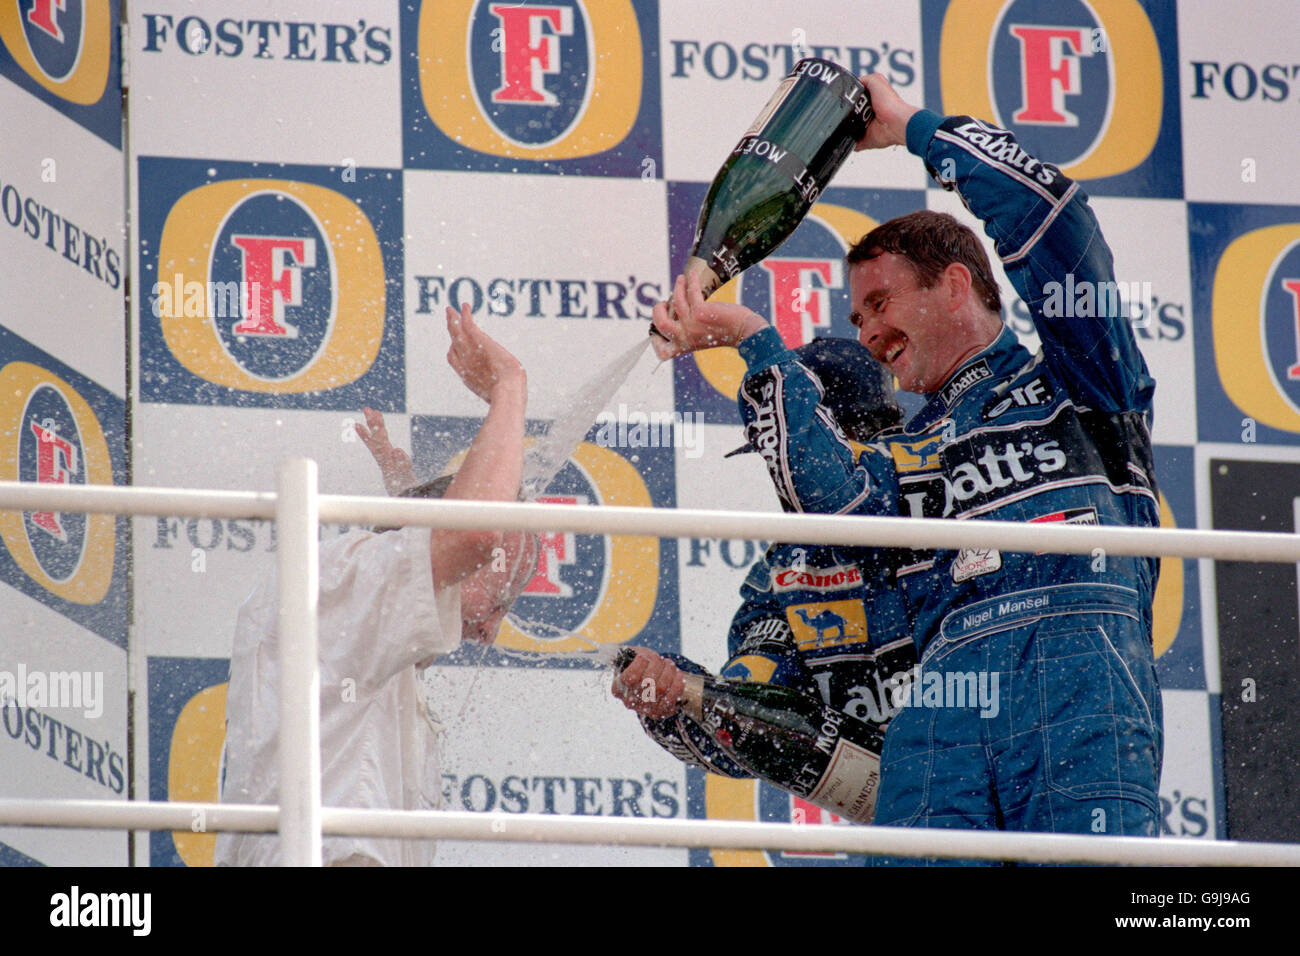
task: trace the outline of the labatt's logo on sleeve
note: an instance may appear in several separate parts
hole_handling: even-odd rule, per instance
[[[1147,163],[1156,147],[1166,109],[1163,60],[1152,20],[1137,0],[1017,0],[1001,3],[970,3],[953,1],[943,15],[938,61],[943,113],[971,115],[1010,130],[1030,154],[1059,166],[1071,179],[1092,180],[1130,173]]]
[[[452,0],[446,3],[422,3],[416,21],[409,10],[404,16],[404,30],[415,27],[414,57],[407,60],[408,165],[445,167],[466,150],[481,154],[492,168],[502,159],[547,162],[578,160],[614,152],[606,172],[642,176],[646,148],[619,150],[639,124],[654,118],[642,115],[647,72],[643,50],[645,25],[653,29],[654,17],[627,0],[561,0],[526,4],[488,0]],[[438,142],[434,151],[421,141],[426,115],[436,129]]]
[[[1247,232],[1231,242],[1219,258],[1214,274],[1211,312],[1215,363],[1223,391],[1242,413],[1261,424],[1293,434],[1300,433],[1300,223],[1284,222]],[[1235,419],[1227,430],[1236,432],[1250,423]]]
[[[141,395],[147,401],[355,408],[374,399],[363,383],[400,377],[400,344],[390,322],[385,256],[373,222],[355,200],[323,185],[298,180],[241,178],[207,183],[182,194],[165,213],[154,257],[146,259],[148,228],[141,258],[146,294],[141,297]]]
[[[0,479],[54,486],[114,485],[114,465],[106,433],[91,403],[67,379],[37,363],[20,359],[0,364],[0,448]],[[4,568],[5,578],[13,585],[114,642],[125,645],[125,620],[108,605],[117,567],[117,521],[112,514],[96,515],[44,509],[24,512],[0,511],[0,538],[15,568]],[[11,338],[0,339],[2,348]]]
[[[16,0],[0,12],[0,39],[16,63],[40,86],[69,103],[87,106],[97,102],[105,95],[112,51],[112,32],[116,25],[107,0]]]

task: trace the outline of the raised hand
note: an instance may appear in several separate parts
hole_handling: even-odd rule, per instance
[[[374,409],[367,407],[363,409],[365,424],[355,423],[354,429],[379,466],[386,493],[394,496],[418,483],[410,456],[406,451],[391,444],[382,414]]]
[[[879,73],[860,78],[870,94],[874,118],[868,126],[865,134],[855,147],[855,151],[899,145],[906,146],[906,129],[911,116],[920,110],[916,107],[908,104],[898,95],[885,77]]]
[[[491,403],[498,388],[522,384],[525,379],[524,368],[513,355],[489,336],[474,322],[469,305],[463,304],[459,313],[449,305],[446,311],[447,327],[452,340],[446,359],[467,387],[486,402]]]

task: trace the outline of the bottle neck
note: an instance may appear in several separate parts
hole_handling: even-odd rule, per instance
[[[683,272],[688,278],[692,275],[698,276],[702,294],[706,299],[719,288],[722,283],[720,278],[704,259],[697,256],[690,256],[685,265]]]
[[[684,674],[685,685],[679,700],[681,709],[684,713],[698,724],[703,724],[703,697],[705,682],[703,675],[695,674]]]

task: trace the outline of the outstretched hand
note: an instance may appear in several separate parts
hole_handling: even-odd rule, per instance
[[[486,402],[491,403],[498,388],[514,384],[522,384],[525,376],[523,367],[511,353],[489,336],[474,322],[469,304],[463,304],[459,313],[449,305],[446,311],[447,327],[452,340],[446,359],[467,387]]]
[[[737,345],[746,338],[765,327],[768,323],[759,315],[739,304],[707,301],[704,297],[698,275],[677,276],[671,303],[662,302],[655,305],[653,324],[664,337],[652,336],[652,343],[658,357],[662,360],[704,349]]]
[[[382,414],[367,406],[363,411],[366,424],[354,423],[355,432],[372,455],[380,469],[386,493],[394,496],[418,483],[410,456],[406,451],[391,444]]]

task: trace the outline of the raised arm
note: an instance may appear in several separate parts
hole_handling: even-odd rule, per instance
[[[488,413],[444,497],[448,499],[491,501],[516,501],[522,479],[526,375],[519,361],[478,327],[467,304],[459,313],[447,307],[447,326],[452,339],[447,360],[467,387],[489,404]],[[445,587],[458,582],[489,561],[502,540],[500,531],[434,529],[431,541],[434,587]]]
[[[1047,360],[1080,403],[1100,411],[1149,410],[1154,385],[1117,296],[1111,252],[1082,190],[1060,170],[1025,153],[1011,132],[967,116],[946,117],[905,105],[882,76],[876,75],[864,79],[880,118],[883,109],[887,122],[873,123],[859,148],[902,145],[923,159],[935,181],[959,194],[964,205],[985,224],[1009,280],[1031,311]]]

